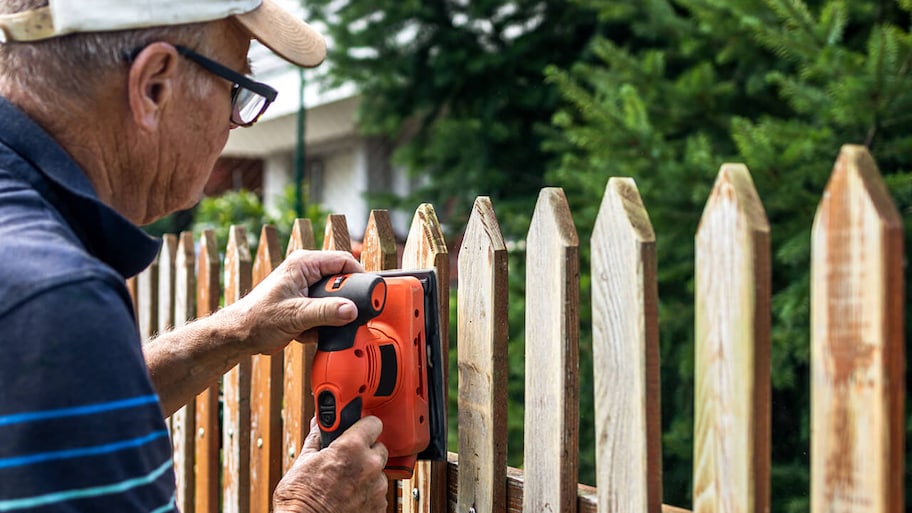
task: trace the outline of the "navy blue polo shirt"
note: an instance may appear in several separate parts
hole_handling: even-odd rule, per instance
[[[4,98],[0,97],[0,512],[164,512],[176,510],[174,497],[175,485],[170,444],[158,398],[150,380],[125,279],[146,267],[157,253],[159,243],[100,201],[79,167],[51,137]]]

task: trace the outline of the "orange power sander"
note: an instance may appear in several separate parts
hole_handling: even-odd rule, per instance
[[[318,342],[312,368],[312,386],[323,448],[363,416],[374,415],[383,421],[383,430],[378,440],[388,448],[389,456],[385,472],[390,479],[404,479],[412,476],[416,460],[446,460],[447,431],[436,276],[433,270],[371,273],[357,273],[329,276],[311,287],[311,297],[342,297],[352,300],[358,308],[358,317],[346,326],[318,328]]]

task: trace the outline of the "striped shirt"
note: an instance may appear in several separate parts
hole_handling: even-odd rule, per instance
[[[123,280],[146,266],[155,255],[159,244],[101,202],[78,167],[52,139],[6,100],[0,97],[0,512],[130,512],[161,513],[176,511],[170,443],[159,403],[145,366],[131,302]]]

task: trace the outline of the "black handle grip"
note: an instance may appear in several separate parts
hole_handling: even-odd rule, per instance
[[[382,312],[386,298],[386,282],[381,276],[371,273],[354,273],[325,277],[310,288],[310,297],[317,298],[342,297],[351,300],[358,309],[358,317],[350,323],[340,327],[332,326],[325,326],[318,328],[318,350],[323,351],[338,351],[352,347],[357,330],[362,326]]]

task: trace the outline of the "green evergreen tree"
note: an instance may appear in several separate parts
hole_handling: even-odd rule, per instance
[[[597,9],[606,34],[591,45],[596,61],[549,72],[568,104],[553,118],[558,133],[548,143],[550,150],[562,156],[562,163],[548,178],[567,189],[582,240],[587,239],[608,176],[634,176],[657,234],[659,282],[665,502],[683,506],[690,505],[693,409],[693,241],[697,223],[720,165],[729,161],[744,162],[750,168],[771,224],[773,260],[773,402],[772,491],[774,511],[796,512],[809,510],[809,267],[811,222],[841,144],[865,144],[871,149],[902,213],[912,210],[912,117],[908,114],[912,97],[912,37],[909,32],[911,1],[870,2],[779,0],[649,0],[641,3],[577,0],[582,6]]]

